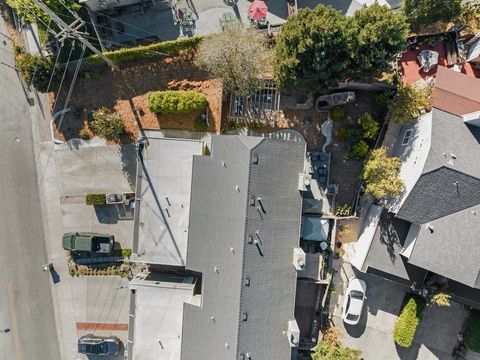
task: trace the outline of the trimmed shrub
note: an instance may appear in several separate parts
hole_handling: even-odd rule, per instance
[[[480,352],[480,310],[475,309],[471,309],[469,315],[467,322],[467,326],[465,332],[464,337],[466,345],[474,352]]]
[[[46,92],[52,72],[58,73],[58,67],[55,67],[50,59],[46,57],[38,55],[34,55],[27,53],[22,53],[16,57],[16,64],[23,78],[27,84],[32,84],[39,92]]]
[[[378,133],[379,129],[379,125],[377,121],[375,121],[369,113],[364,113],[360,118],[361,125],[363,130],[362,134],[364,139],[372,140],[375,139]]]
[[[104,53],[106,56],[116,64],[154,58],[161,56],[173,55],[182,50],[192,49],[196,49],[203,37],[191,37],[172,41],[165,41],[152,44],[145,46],[139,46],[131,48],[126,48]],[[97,55],[93,55],[85,60],[88,63],[103,63],[103,60]]]
[[[344,108],[340,106],[335,106],[329,109],[329,116],[331,120],[337,122],[343,120],[346,116],[346,112]]]
[[[364,159],[367,155],[369,150],[369,146],[368,145],[364,140],[360,140],[359,142],[352,146],[352,155],[355,159],[360,160]]]
[[[120,138],[125,132],[125,125],[123,119],[119,115],[108,109],[103,107],[92,112],[92,119],[90,123],[91,128],[95,134],[104,138],[108,140],[116,140]]]
[[[395,325],[393,332],[393,337],[395,342],[401,347],[407,348],[412,345],[414,336],[418,325],[421,319],[421,316],[426,304],[425,300],[420,297],[416,297],[412,296],[407,302],[402,311]]]
[[[86,197],[86,205],[105,205],[106,203],[106,194],[87,194]]]
[[[176,91],[169,90],[165,91],[149,92],[147,101],[149,110],[154,113],[182,113],[191,112],[197,110],[204,110],[207,106],[207,101],[205,96],[200,93],[192,91]]]

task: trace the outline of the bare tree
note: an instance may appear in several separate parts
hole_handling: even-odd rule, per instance
[[[265,36],[245,27],[244,25],[237,23],[226,27],[224,31],[207,36],[200,44],[196,60],[197,65],[206,70],[214,77],[222,79],[226,90],[238,93],[242,95],[248,95],[259,86],[261,75],[271,71],[272,53]]]

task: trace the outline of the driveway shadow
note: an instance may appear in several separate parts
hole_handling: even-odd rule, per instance
[[[100,224],[114,224],[118,223],[118,210],[116,206],[108,205],[95,205],[94,207],[95,213]]]
[[[362,336],[366,330],[366,326],[368,317],[368,313],[367,309],[364,308],[362,312],[361,318],[359,323],[356,325],[349,325],[345,323],[344,322],[344,327],[346,331],[350,336],[354,338],[358,338]]]

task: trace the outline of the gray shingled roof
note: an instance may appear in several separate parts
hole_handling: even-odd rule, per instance
[[[471,176],[444,166],[422,175],[413,188],[397,214],[397,217],[417,224],[424,224],[433,220],[458,212],[475,205],[480,204],[480,179]]]
[[[239,359],[241,354],[251,354],[253,359],[263,359],[290,360],[291,349],[287,338],[283,333],[294,316],[295,291],[297,274],[292,262],[293,248],[298,246],[300,233],[301,195],[298,189],[298,178],[304,167],[305,143],[236,136],[215,136],[212,140],[212,155],[194,157],[189,234],[187,253],[187,269],[202,273],[202,302],[200,308],[186,303],[184,312],[181,360],[216,359]],[[249,244],[250,237],[259,241],[258,245]],[[250,198],[255,198],[255,206],[251,205]],[[246,277],[250,281],[249,286],[244,285]]]
[[[450,215],[440,218],[429,223],[433,232],[424,225],[421,226],[411,255],[409,259],[409,263],[422,267],[441,275],[472,287],[480,287],[478,281],[478,276],[480,269],[480,248],[479,244],[480,224],[480,205],[476,205]]]
[[[437,109],[433,109],[432,118],[431,143],[427,159],[420,177],[397,213],[398,217],[413,223],[422,224],[440,217],[448,215],[480,203],[480,145],[472,133],[460,117],[445,112]],[[458,192],[456,185],[458,181]]]

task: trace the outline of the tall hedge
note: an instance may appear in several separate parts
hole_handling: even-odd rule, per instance
[[[148,95],[148,107],[151,112],[156,113],[182,113],[191,112],[197,110],[204,110],[207,106],[207,101],[205,96],[200,93],[192,91],[176,91],[168,90],[166,91],[162,91],[150,92]]]
[[[407,348],[412,345],[416,329],[421,319],[421,316],[426,304],[425,299],[418,297],[411,297],[407,302],[402,311],[398,319],[393,330],[393,337],[395,342],[401,347]]]
[[[116,64],[121,63],[154,58],[167,55],[172,55],[182,50],[192,49],[196,49],[203,37],[191,37],[188,38],[170,41],[166,41],[155,43],[145,46],[139,46],[131,48],[125,48],[103,53]],[[88,63],[101,63],[104,61],[97,55],[93,55],[85,60]]]
[[[472,309],[470,311],[465,332],[465,342],[470,349],[475,352],[480,352],[480,310]]]
[[[54,65],[50,59],[44,56],[38,55],[33,55],[28,53],[24,53],[17,56],[16,60],[16,64],[23,78],[27,84],[32,84],[39,92],[46,92],[53,71],[54,73],[54,79],[58,72],[58,67],[54,67]],[[53,87],[55,87],[57,83],[52,83]]]

